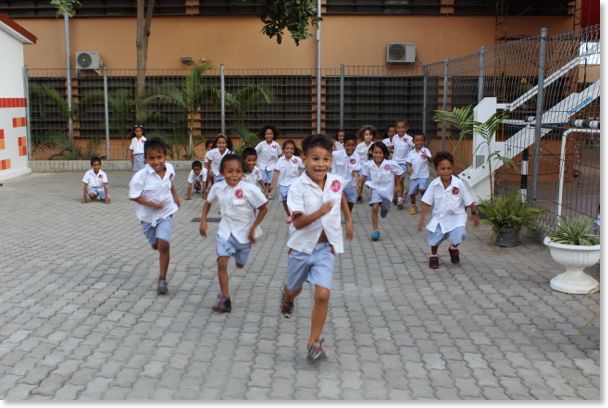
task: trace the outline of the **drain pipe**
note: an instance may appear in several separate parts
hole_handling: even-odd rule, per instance
[[[561,138],[560,161],[559,184],[558,192],[557,205],[557,215],[559,219],[561,217],[562,209],[563,188],[565,168],[565,151],[567,136],[571,133],[575,132],[580,133],[600,133],[599,126],[599,122],[597,122],[597,128],[592,129],[586,128],[570,128],[563,132]]]

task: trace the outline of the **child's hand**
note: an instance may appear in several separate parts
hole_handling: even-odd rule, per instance
[[[81,201],[83,204],[87,202],[87,198],[86,197],[82,197]]]
[[[353,236],[353,223],[352,218],[350,218],[346,220],[345,225],[346,233],[346,237],[348,240],[352,240]]]
[[[106,204],[110,204],[111,202],[111,201],[110,197],[106,197],[104,201],[105,201]]]
[[[320,208],[320,211],[322,215],[323,216],[329,213],[333,207],[334,203],[331,201],[326,201],[328,202],[324,202]]]
[[[422,232],[424,229],[424,219],[421,217],[418,224],[418,231]]]
[[[179,207],[181,207],[182,201],[179,197],[176,197],[174,200],[175,204]]]
[[[475,215],[471,215],[471,222],[473,223],[474,227],[478,227],[480,222],[479,215],[477,214],[473,214]]]
[[[256,243],[255,232],[256,228],[252,228],[249,230],[248,237],[249,240],[252,244]]]
[[[208,226],[206,220],[204,219],[202,219],[199,226],[199,232],[203,237],[207,237],[208,230]]]

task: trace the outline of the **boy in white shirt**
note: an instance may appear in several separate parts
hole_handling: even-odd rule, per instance
[[[406,164],[407,156],[414,146],[412,137],[406,133],[409,128],[407,121],[403,120],[398,120],[396,123],[396,128],[397,134],[393,136],[392,142],[393,146],[392,160],[398,163],[405,173],[406,169]],[[399,180],[395,187],[395,192],[397,196],[397,205],[400,210],[404,207],[404,184],[407,184],[407,174]]]
[[[205,187],[207,179],[207,169],[203,168],[202,163],[197,160],[193,161],[191,170],[187,178],[187,190],[185,200],[190,200],[192,197],[192,190],[194,190],[196,194],[200,194],[201,198],[205,199]]]
[[[83,177],[82,181],[83,183],[83,192],[82,203],[87,203],[87,196],[92,201],[98,198],[108,204],[111,202],[108,192],[108,178],[105,172],[101,168],[101,158],[96,156],[91,158],[90,163],[92,168],[87,171]]]
[[[268,192],[268,198],[272,200],[272,195],[270,188],[274,174],[274,169],[277,162],[282,153],[280,145],[275,140],[279,135],[278,130],[273,125],[266,125],[259,131],[258,136],[262,141],[257,144],[255,148],[258,156],[257,164],[262,174],[262,179],[266,185],[266,189]]]
[[[207,184],[206,189],[208,192],[212,184],[223,180],[219,170],[221,161],[224,156],[232,152],[233,145],[231,139],[227,136],[221,133],[216,136],[213,144],[213,148],[205,154],[205,164],[207,171]]]
[[[157,137],[146,141],[144,148],[146,163],[145,167],[133,175],[129,185],[129,199],[136,203],[136,214],[141,223],[144,234],[153,248],[159,251],[159,277],[157,289],[157,294],[168,294],[168,287],[166,278],[170,259],[170,244],[172,232],[172,216],[179,208],[181,202],[174,183],[175,173],[173,166],[166,161],[167,149],[163,141]]]
[[[243,180],[252,184],[258,185],[265,196],[268,196],[266,185],[262,179],[261,172],[257,166],[257,153],[254,147],[246,147],[243,151],[242,156],[244,163],[244,169]]]
[[[428,184],[429,172],[429,161],[433,160],[429,149],[424,147],[425,137],[423,134],[416,134],[414,137],[414,149],[408,155],[406,163],[407,169],[410,179],[408,190],[411,205],[410,212],[411,215],[416,215],[417,211],[416,202],[416,196],[419,191],[421,195],[424,195]]]
[[[291,214],[287,205],[287,198],[289,189],[294,180],[298,178],[300,174],[300,170],[304,168],[304,166],[301,159],[294,155],[296,148],[295,142],[292,140],[288,140],[284,142],[283,147],[284,155],[278,160],[274,169],[274,175],[268,191],[270,196],[272,190],[272,186],[278,183],[279,195],[286,214],[286,221],[288,224],[292,222]]]
[[[242,180],[244,167],[242,161],[236,154],[226,154],[220,164],[220,171],[224,178],[222,182],[215,183],[209,192],[207,200],[203,207],[199,230],[202,237],[207,237],[208,233],[207,216],[213,203],[219,202],[221,217],[216,238],[216,248],[218,267],[218,277],[220,292],[212,309],[217,312],[224,313],[231,313],[232,303],[229,292],[228,273],[228,263],[230,256],[234,257],[238,268],[244,267],[249,255],[252,243],[261,235],[261,231],[258,227],[268,210],[266,206],[267,200],[264,194],[257,187],[250,183]]]
[[[352,209],[357,200],[357,185],[361,171],[361,163],[359,155],[355,150],[356,148],[357,140],[355,135],[349,134],[344,137],[343,150],[335,150],[333,153],[333,163],[331,172],[341,177],[344,181],[344,194],[346,198],[350,212],[352,213]]]
[[[326,356],[322,346],[323,340],[320,336],[327,316],[333,270],[336,253],[343,253],[343,242],[341,220],[341,213],[344,217],[347,240],[353,237],[352,218],[343,191],[344,183],[340,177],[329,173],[332,163],[332,153],[333,143],[329,138],[322,136],[307,136],[302,143],[305,172],[291,185],[287,202],[293,217],[293,222],[290,227],[290,238],[287,244],[289,248],[287,284],[283,287],[281,299],[281,312],[284,317],[290,317],[294,310],[294,299],[299,295],[306,280],[314,285],[314,304],[311,315],[311,324],[306,357],[313,362]]]
[[[480,224],[476,206],[465,185],[460,179],[453,175],[454,158],[450,152],[438,152],[432,160],[438,175],[430,184],[422,198],[422,212],[418,226],[419,231],[423,230],[426,216],[432,206],[432,218],[426,226],[427,232],[427,242],[431,249],[431,255],[429,259],[429,268],[436,269],[440,266],[437,254],[438,246],[443,240],[448,239],[451,243],[448,249],[452,263],[457,265],[460,261],[458,246],[467,237],[465,228],[467,217],[466,208],[470,208],[472,224],[476,227]]]

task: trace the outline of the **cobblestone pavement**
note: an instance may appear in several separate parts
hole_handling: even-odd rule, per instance
[[[246,267],[240,271],[229,265],[233,312],[221,316],[210,311],[218,289],[213,239],[201,239],[194,217],[200,217],[203,200],[186,201],[175,217],[169,278],[169,296],[157,296],[158,255],[147,245],[127,196],[129,172],[109,172],[113,204],[80,204],[82,173],[36,173],[3,182],[0,192],[0,282],[0,400],[231,399],[395,399],[600,399],[600,294],[570,296],[550,290],[548,282],[560,269],[544,246],[529,239],[516,248],[502,249],[489,244],[490,227],[469,228],[469,236],[461,251],[461,266],[451,266],[445,243],[440,249],[440,269],[427,268],[428,251],[422,235],[415,230],[418,217],[395,209],[381,222],[382,238],[378,243],[369,241],[369,208],[365,205],[355,205],[355,237],[337,261],[328,320],[324,332],[328,359],[313,366],[306,361],[305,348],[310,324],[311,292],[309,285],[297,300],[295,317],[287,320],[279,316],[279,293],[286,274],[288,230],[280,203],[274,200],[263,226],[266,235],[255,245]],[[185,192],[185,171],[178,172],[180,194]],[[590,272],[599,279],[599,265]]]

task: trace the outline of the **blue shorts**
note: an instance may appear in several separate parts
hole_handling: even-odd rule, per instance
[[[287,201],[287,198],[290,186],[287,186],[279,185],[279,191],[280,201],[282,202]]]
[[[133,154],[133,165],[132,170],[136,172],[144,168],[145,166],[144,159],[144,155],[143,153],[139,153],[137,154]]]
[[[274,170],[260,170],[261,174],[262,181],[267,184],[273,183],[272,182],[273,177],[274,173]]]
[[[331,289],[331,284],[334,268],[335,254],[332,246],[327,242],[317,244],[312,254],[308,254],[290,249],[288,255],[288,269],[287,286],[289,290],[301,289],[306,279],[312,284]]]
[[[374,204],[380,204],[383,200],[385,197],[378,193],[376,189],[371,189],[371,198],[369,202],[369,204],[370,206]]]
[[[218,258],[223,256],[227,257],[234,256],[237,266],[244,266],[249,256],[251,248],[251,243],[239,243],[233,235],[231,234],[228,240],[226,240],[220,236],[216,234],[216,253]]]
[[[428,184],[428,179],[426,178],[417,178],[415,179],[410,179],[410,181],[408,191],[408,195],[414,195],[418,193],[419,192],[423,193],[427,188]]]
[[[351,185],[353,186],[348,186],[344,188],[343,193],[345,196],[348,203],[356,203],[358,194],[356,185]]]
[[[152,226],[151,223],[145,222],[141,222],[144,234],[148,240],[149,244],[153,246],[157,243],[158,240],[163,240],[167,242],[171,242],[172,232],[172,217],[168,216],[170,217],[157,220],[156,226]]]
[[[103,187],[88,187],[87,190],[88,194],[94,193],[100,200],[105,200],[105,192]]]
[[[441,227],[438,223],[435,233],[427,230],[427,244],[430,246],[437,246],[447,238],[454,246],[458,245],[463,242],[466,237],[466,230],[464,226],[457,227],[451,231],[444,233],[441,231]]]

